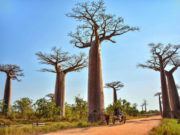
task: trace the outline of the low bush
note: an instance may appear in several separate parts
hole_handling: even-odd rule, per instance
[[[178,120],[176,119],[163,119],[161,123],[158,127],[154,128],[150,134],[151,135],[180,135],[180,124],[178,124]]]

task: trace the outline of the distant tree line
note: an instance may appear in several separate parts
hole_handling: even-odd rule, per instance
[[[56,104],[54,100],[52,100],[52,94],[49,94],[44,97],[37,100],[33,103],[33,100],[27,97],[22,98],[18,100],[16,100],[10,108],[9,117],[11,120],[24,119],[22,120],[47,121],[56,121],[65,120],[70,121],[87,120],[87,116],[88,112],[87,103],[84,99],[77,95],[74,99],[74,104],[71,104],[65,103],[65,117],[64,117],[58,114],[61,110],[61,108],[56,106]],[[114,113],[114,109],[117,108],[121,108],[126,115],[133,116],[137,116],[142,114],[158,112],[157,110],[149,111],[148,112],[144,111],[140,111],[137,109],[137,105],[136,103],[132,104],[126,100],[124,99],[118,99],[117,102],[110,104],[105,110],[106,113],[113,115]],[[0,114],[3,114],[3,102],[1,99],[0,104]]]
[[[74,100],[76,102],[73,104],[69,104],[65,103],[66,108],[65,111],[66,117],[64,117],[58,114],[61,112],[61,109],[58,105],[57,107],[55,101],[50,98],[49,94],[44,97],[37,100],[33,103],[33,100],[27,97],[25,97],[15,101],[10,107],[9,116],[7,116],[11,119],[16,119],[35,120],[51,120],[55,121],[64,119],[71,120],[85,120],[87,116],[87,102],[78,96],[76,96]],[[3,107],[5,103],[4,103],[2,99],[0,102],[0,114],[3,114]]]

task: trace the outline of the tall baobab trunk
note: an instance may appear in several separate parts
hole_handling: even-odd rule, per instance
[[[167,87],[165,73],[162,60],[162,57],[158,58],[160,59],[160,70],[161,82],[162,96],[163,101],[162,99],[163,103],[163,117],[166,118],[171,118],[171,111],[170,107],[169,98]]]
[[[10,112],[10,108],[11,96],[11,80],[10,76],[7,75],[6,83],[5,87],[4,96],[4,102],[3,109],[3,113],[8,116]]]
[[[173,113],[173,117],[175,118],[179,118],[180,116],[180,102],[177,89],[174,79],[173,74],[172,76],[172,72],[166,72],[167,80],[168,80],[169,94],[171,108]]]
[[[63,72],[57,72],[56,77],[55,93],[55,98],[56,106],[59,106],[61,110],[60,115],[63,117],[65,117],[65,73]]]
[[[98,121],[103,120],[104,106],[104,96],[103,87],[102,70],[101,59],[100,44],[98,44],[92,43],[89,53],[89,67],[88,84],[88,121],[90,122],[94,122]]]
[[[117,101],[117,93],[115,88],[113,88],[114,98],[114,103],[118,102]]]
[[[160,113],[162,116],[162,109],[161,100],[161,96],[159,94],[159,105]]]

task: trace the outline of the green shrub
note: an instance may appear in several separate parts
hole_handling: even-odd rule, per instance
[[[180,135],[180,124],[178,124],[176,119],[163,119],[161,123],[158,127],[154,128],[150,134],[151,135]]]

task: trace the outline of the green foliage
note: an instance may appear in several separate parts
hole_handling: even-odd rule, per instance
[[[157,127],[155,128],[154,128],[150,134],[151,135],[180,135],[180,124],[178,124],[176,119],[163,119],[161,124],[159,124],[161,125]]]
[[[149,110],[148,113],[159,113],[159,111],[157,110]]]
[[[79,120],[80,119],[86,118],[87,114],[87,102],[82,99],[84,98],[76,97],[75,98],[75,104],[74,109],[79,116]]]
[[[86,125],[85,122],[84,122],[80,120],[77,124],[78,127],[84,127]]]
[[[45,126],[43,127],[32,127],[32,124],[21,124],[17,123],[16,125],[11,125],[11,127],[4,128],[0,128],[0,135],[35,135],[43,133],[52,132],[63,129],[71,128],[82,127],[86,127],[98,125],[103,124],[101,123],[88,123],[85,121],[79,121],[73,122],[64,121],[60,122],[45,122]]]
[[[13,113],[15,112],[19,113],[21,117],[26,117],[30,118],[31,115],[33,115],[33,111],[32,100],[30,98],[27,97],[23,98],[19,99],[21,100],[16,100],[14,104],[11,112],[14,114],[11,114],[11,116],[16,114]]]
[[[55,102],[51,99],[50,100],[45,98],[46,97],[38,99],[34,104],[32,104],[32,100],[26,97],[15,101],[12,107],[11,108],[11,113],[9,117],[12,120],[20,119],[44,121],[49,120],[57,121],[62,119],[59,114],[60,112],[60,107],[56,107],[56,106]],[[75,103],[73,104],[65,104],[65,119],[70,121],[85,120],[86,120],[87,116],[87,102],[82,99],[84,98],[80,98],[78,95],[76,98],[75,96]],[[0,103],[0,110],[2,110],[3,104],[2,100]]]
[[[75,99],[75,103],[73,104],[69,104],[65,103],[65,119],[61,119],[59,114],[60,110],[60,108],[56,106],[54,101],[44,98],[38,99],[32,106],[32,100],[31,100],[27,98],[23,98],[14,102],[11,113],[11,119],[8,119],[0,116],[0,119],[3,119],[2,123],[10,123],[12,127],[6,128],[0,128],[0,134],[11,135],[21,135],[30,134],[34,135],[42,133],[50,132],[62,129],[78,127],[86,127],[96,125],[100,125],[104,124],[103,122],[91,123],[87,123],[87,102],[78,96],[76,96]],[[108,106],[106,111],[110,114],[113,114],[114,107],[118,107],[122,109],[127,114],[127,119],[131,119],[138,118],[133,116],[138,112],[137,109],[137,104],[135,104],[131,105],[129,101],[119,99],[115,104],[111,105]],[[32,123],[37,121],[46,123],[44,127],[32,127]],[[26,112],[29,112],[29,110],[33,110],[32,115],[29,119],[23,120],[28,116]],[[22,114],[25,115],[22,117],[18,117]],[[54,121],[52,122],[46,122],[48,121]]]
[[[56,105],[54,101],[49,101],[44,98],[40,98],[42,99],[38,99],[35,103],[34,105],[35,109],[35,113],[38,118],[44,118],[53,119],[57,118],[57,114],[58,115],[60,111],[60,107],[56,107]]]
[[[73,117],[72,112],[72,105],[65,103],[65,119],[68,120],[72,120],[72,115]]]
[[[140,112],[137,110],[137,104],[133,104],[131,107],[131,103],[124,99],[120,99],[118,100],[116,101],[118,102],[109,105],[106,109],[106,112],[109,114],[113,115],[114,114],[114,110],[115,108],[119,108],[123,110],[124,113],[129,115],[136,116],[138,116],[136,115]]]
[[[130,113],[128,114],[132,116],[136,116],[140,113],[139,112],[137,109],[137,104],[135,102],[130,109],[128,113]]]
[[[66,103],[65,106],[65,116],[67,120],[73,120],[71,121],[75,120],[77,121],[78,120],[86,120],[87,116],[87,102],[83,100],[84,99],[79,97],[79,96],[76,96],[75,99],[75,104],[71,104],[71,105]]]

